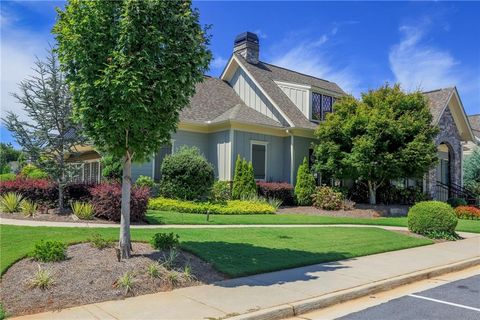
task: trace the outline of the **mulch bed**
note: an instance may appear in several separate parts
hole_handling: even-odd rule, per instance
[[[160,278],[153,279],[148,275],[147,270],[148,265],[155,261],[164,261],[166,254],[152,249],[149,244],[141,243],[133,243],[133,258],[118,262],[115,248],[108,248],[101,250],[94,248],[89,244],[85,243],[70,246],[67,251],[68,259],[61,262],[43,263],[27,258],[15,263],[3,276],[0,284],[1,288],[0,299],[9,315],[18,315],[35,313],[109,300],[122,299],[127,296],[140,295],[171,290],[175,288],[199,285],[225,279],[226,277],[214,270],[212,266],[190,253],[179,251],[179,255],[170,271],[162,266],[159,268]],[[55,283],[47,289],[31,288],[30,281],[40,267],[51,271]],[[134,276],[133,292],[126,294],[125,289],[116,287],[116,280],[128,272],[132,272]],[[185,266],[190,266],[193,279],[184,275]],[[172,270],[177,270],[177,275],[175,281],[167,275],[172,274]]]
[[[375,210],[371,209],[364,209],[342,210],[324,210],[311,206],[296,206],[294,207],[282,207],[276,211],[279,214],[292,214],[292,213],[308,215],[330,216],[337,217],[344,217],[367,218],[374,218],[382,216]]]
[[[33,217],[29,216],[25,216],[21,213],[0,213],[0,217],[7,219],[13,219],[33,221],[42,221],[65,222],[76,222],[83,223],[87,222],[96,223],[103,223],[112,224],[116,222],[99,219],[87,220],[81,220],[76,217],[70,213],[60,214],[52,212],[46,213],[36,213]]]

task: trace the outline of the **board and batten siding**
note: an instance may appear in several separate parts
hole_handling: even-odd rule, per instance
[[[209,162],[213,164],[215,171],[215,177],[220,180],[232,180],[233,176],[231,175],[232,169],[232,164],[231,166],[232,158],[231,153],[230,130],[217,132],[208,134],[209,145],[208,154],[207,158]]]
[[[285,150],[284,138],[275,136],[254,133],[235,130],[234,133],[233,158],[236,159],[239,154],[241,158],[245,158],[247,161],[251,161],[251,142],[254,141],[267,142],[267,164],[266,181],[288,181],[289,173],[289,167],[284,165],[284,152],[290,153],[289,149]]]
[[[277,121],[285,125],[288,125],[288,122],[283,118],[279,112],[261,91],[244,71],[242,68],[238,68],[229,83],[245,104],[250,107],[272,119]]]
[[[310,95],[309,90],[286,85],[277,83],[277,84],[282,90],[297,107],[304,114],[307,119],[310,119]]]

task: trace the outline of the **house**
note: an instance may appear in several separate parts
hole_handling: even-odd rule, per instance
[[[297,170],[304,158],[311,158],[312,145],[315,141],[314,130],[329,112],[333,112],[335,100],[346,94],[336,83],[276,66],[260,60],[260,45],[258,37],[254,33],[246,32],[235,37],[233,53],[219,78],[207,77],[197,85],[196,93],[191,100],[190,105],[181,112],[178,130],[172,134],[170,144],[166,145],[147,162],[133,165],[132,174],[134,181],[141,175],[152,177],[156,181],[160,180],[160,169],[163,158],[183,146],[196,146],[214,166],[216,179],[232,181],[237,154],[252,162],[256,179],[270,181],[284,181],[295,184]],[[462,186],[461,167],[463,141],[473,141],[473,135],[456,88],[447,88],[424,93],[429,98],[434,124],[439,126],[441,131],[436,140],[442,160],[441,164],[429,172],[424,181],[424,190],[435,198],[438,191],[437,180],[448,187],[453,183]]]
[[[466,156],[470,155],[473,151],[474,149],[479,147],[480,143],[480,114],[476,114],[474,115],[469,115],[468,118],[472,131],[475,137],[475,141],[468,141],[464,146],[463,151],[463,155]]]

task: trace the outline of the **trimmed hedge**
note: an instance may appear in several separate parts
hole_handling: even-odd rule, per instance
[[[480,209],[472,206],[459,206],[455,208],[455,212],[456,216],[460,219],[466,219],[479,220],[480,218]]]
[[[258,195],[264,197],[268,199],[277,199],[282,201],[282,205],[294,205],[295,201],[294,196],[294,188],[291,184],[284,182],[266,182],[259,181],[257,184]]]
[[[24,197],[38,204],[46,207],[53,208],[56,206],[58,199],[58,189],[57,184],[50,180],[42,179],[26,179],[21,177],[17,177],[17,179],[9,181],[4,181],[0,182],[0,194],[12,192],[20,194]]]
[[[16,179],[16,175],[13,173],[3,173],[5,174],[0,174],[0,182],[7,181],[11,181]]]
[[[408,213],[408,228],[413,232],[424,235],[428,235],[434,233],[445,233],[453,235],[458,222],[458,220],[452,207],[447,203],[436,201],[423,201],[425,202],[420,202],[411,207]]]
[[[94,213],[95,217],[112,221],[120,221],[121,213],[121,185],[118,183],[103,183],[95,186],[90,189],[92,197],[91,202],[94,208]],[[146,188],[133,186],[131,190],[130,213],[130,217],[131,221],[142,221],[146,213],[149,197],[149,190]]]
[[[148,208],[152,210],[173,211],[184,213],[206,214],[208,210],[210,214],[230,215],[239,214],[271,214],[275,213],[275,209],[268,203],[261,201],[230,200],[222,203],[202,202],[185,201],[163,198],[150,199]]]

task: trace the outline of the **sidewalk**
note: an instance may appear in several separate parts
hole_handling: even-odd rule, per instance
[[[437,244],[334,262],[222,281],[212,284],[130,298],[124,300],[104,302],[67,309],[59,312],[51,312],[16,318],[25,320],[42,319],[166,319],[172,320],[183,319],[215,319],[233,317],[240,319],[278,319],[292,316],[296,313],[305,312],[381,290],[386,290],[393,287],[471,266],[480,264],[480,235],[455,242],[446,242]]]

